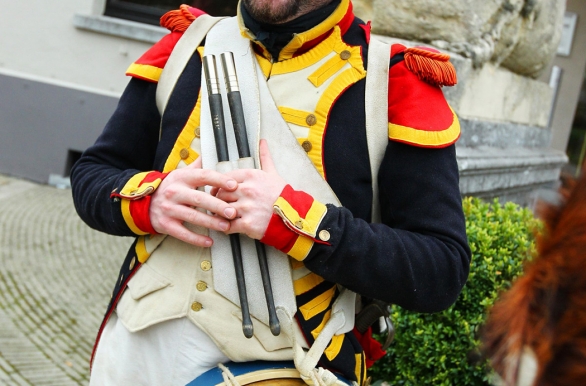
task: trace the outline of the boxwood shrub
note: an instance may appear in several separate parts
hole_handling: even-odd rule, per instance
[[[392,316],[396,331],[396,337],[386,356],[377,362],[370,371],[373,380],[383,380],[393,385],[489,385],[488,364],[478,356],[479,339],[479,329],[485,320],[487,310],[493,303],[501,291],[509,288],[512,280],[522,272],[523,262],[532,255],[534,248],[533,234],[539,224],[530,211],[513,203],[500,204],[498,200],[488,203],[475,198],[465,198],[463,204],[469,242],[472,253],[472,260],[469,279],[456,303],[445,311],[433,314],[422,314],[410,312],[394,306]]]

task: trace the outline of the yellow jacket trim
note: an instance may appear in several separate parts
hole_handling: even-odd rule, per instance
[[[312,114],[312,113],[287,107],[278,107],[278,111],[279,110],[284,120],[289,123],[304,127],[311,127],[307,122],[307,117]]]
[[[455,142],[460,135],[460,126],[458,118],[452,109],[453,117],[453,121],[450,127],[441,131],[426,131],[389,123],[389,139],[409,143],[415,145],[430,147],[440,147],[449,145]]]
[[[279,57],[279,61],[292,58],[296,51],[304,45],[305,43],[315,39],[323,35],[339,23],[347,13],[350,0],[342,0],[340,4],[336,9],[326,20],[309,30],[299,34],[294,34],[293,38],[281,51]]]
[[[322,331],[324,327],[327,322],[331,317],[331,309],[325,313],[321,322],[311,333],[314,339],[316,339],[321,331]]]
[[[365,371],[363,376],[363,369],[366,369],[366,364],[365,357],[366,356],[361,353],[359,354],[355,354],[355,371],[356,379],[360,380],[359,381],[359,384],[363,384],[366,373]]]
[[[336,78],[323,94],[317,105],[315,113],[318,122],[310,128],[308,139],[311,143],[312,147],[308,155],[314,165],[321,175],[324,176],[324,172],[322,152],[322,147],[323,137],[329,113],[332,106],[337,98],[346,88],[364,78],[367,73],[359,71],[354,68],[349,68],[336,77]]]
[[[135,249],[137,256],[137,258],[140,263],[144,263],[147,261],[150,256],[150,254],[147,250],[145,242],[147,236],[141,236],[137,241]]]
[[[162,70],[161,68],[149,65],[142,64],[132,63],[127,70],[126,74],[130,76],[135,76],[157,82],[161,76]]]
[[[189,164],[196,160],[200,155],[190,147],[193,141],[197,136],[196,132],[200,125],[201,97],[201,92],[199,93],[196,104],[178,138],[164,166],[164,172],[169,172],[176,169],[182,159],[187,164]],[[189,156],[186,158],[181,158],[181,152],[183,149],[187,149]]]
[[[342,347],[345,336],[346,335],[335,335],[332,339],[331,343],[330,344],[326,349],[324,353],[329,360],[332,361],[339,353]]]
[[[305,267],[304,263],[295,259],[290,259],[290,262],[293,269],[294,270],[300,269]]]
[[[327,309],[330,304],[332,299],[335,294],[336,288],[335,284],[332,288],[326,291],[308,302],[300,307],[299,306],[299,310],[303,316],[305,320],[308,320]]]
[[[294,285],[295,295],[297,296],[307,292],[324,281],[324,279],[318,275],[314,273],[310,273],[302,278],[294,281]]]
[[[255,54],[256,58],[261,70],[265,77],[265,79],[269,79],[268,78],[271,73],[273,67],[273,63],[272,62],[261,55],[255,52]]]
[[[335,335],[332,339],[330,343],[324,352],[326,356],[330,361],[334,359],[339,353],[341,349],[344,339],[344,335]],[[315,340],[331,317],[331,310],[328,310],[324,315],[323,319],[319,326],[316,327],[311,333]]]

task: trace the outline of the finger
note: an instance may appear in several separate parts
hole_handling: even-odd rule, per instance
[[[185,206],[201,208],[205,210],[219,215],[229,219],[233,218],[236,214],[236,211],[234,207],[221,199],[214,196],[198,190],[188,189],[182,189],[177,192],[176,198],[176,202]]]
[[[207,214],[205,212],[184,206],[174,206],[167,213],[170,217],[198,226],[224,232],[230,230],[230,223],[222,217]]]
[[[172,222],[168,226],[167,234],[173,237],[190,244],[201,247],[211,247],[214,241],[210,237],[195,233],[186,228],[184,225],[179,222]]]
[[[259,144],[260,161],[262,170],[268,173],[277,173],[276,169],[269,150],[267,141],[264,139],[262,139]]]
[[[185,171],[184,182],[190,186],[197,187],[207,185],[224,189],[231,191],[237,189],[237,182],[231,177],[213,170],[203,169],[189,169]]]
[[[230,192],[223,190],[219,190],[215,196],[215,197],[224,202],[230,204],[235,202],[239,199],[239,195],[238,194],[234,192]]]

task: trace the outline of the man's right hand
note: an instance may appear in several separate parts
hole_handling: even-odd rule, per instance
[[[232,178],[215,171],[202,169],[201,157],[188,166],[170,172],[163,180],[152,196],[149,209],[149,214],[152,226],[159,234],[166,234],[193,245],[204,247],[210,247],[213,242],[212,238],[191,231],[184,226],[184,222],[224,232],[229,230],[230,222],[225,219],[233,219],[236,215],[236,210],[229,204],[203,191],[196,189],[207,185],[229,191],[236,190],[237,182]],[[216,215],[211,215],[198,209],[203,209]]]

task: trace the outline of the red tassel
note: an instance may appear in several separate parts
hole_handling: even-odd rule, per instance
[[[160,18],[160,25],[168,29],[173,32],[185,32],[187,29],[196,18],[190,11],[188,5],[182,4],[178,10],[173,10],[166,13]]]
[[[408,69],[415,74],[422,80],[433,85],[441,86],[454,86],[457,82],[457,76],[454,66],[449,62],[450,56],[439,52],[435,52],[420,48],[407,48],[404,52],[405,63]]]

